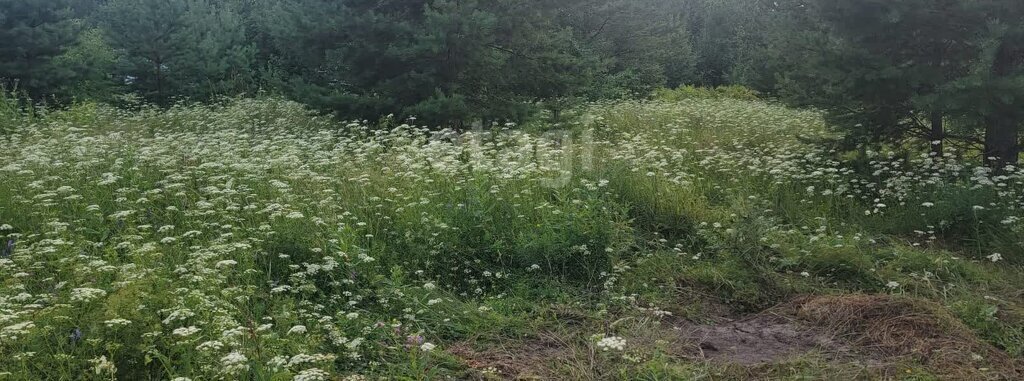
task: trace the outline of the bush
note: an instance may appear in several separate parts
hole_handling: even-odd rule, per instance
[[[687,85],[674,89],[659,89],[654,91],[654,98],[659,100],[670,101],[678,101],[688,99],[729,99],[753,101],[760,99],[760,94],[756,91],[740,85],[733,85],[710,88]]]

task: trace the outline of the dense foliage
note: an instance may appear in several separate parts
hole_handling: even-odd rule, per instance
[[[787,77],[800,100],[830,110],[833,122],[849,131],[852,144],[904,142],[907,137],[922,137],[920,141],[932,146],[935,156],[943,156],[942,144],[948,139],[960,143],[980,143],[983,157],[993,167],[1000,169],[1018,161],[1024,101],[1024,4],[1018,1],[998,1],[925,0],[899,1],[869,0],[863,1],[827,0],[810,2],[795,1],[796,7],[788,12],[797,20],[790,28],[803,33],[804,37],[788,43],[795,47]]]
[[[207,102],[226,96],[271,92],[344,117],[375,120],[390,113],[403,120],[411,116],[430,125],[455,128],[528,121],[542,109],[557,122],[566,109],[587,100],[645,97],[661,87],[743,85],[790,103],[828,110],[830,123],[844,130],[843,148],[861,150],[892,144],[929,149],[941,158],[946,144],[968,148],[997,170],[1018,161],[1024,105],[1024,11],[1021,1],[915,0],[911,1],[581,0],[560,1],[400,0],[373,1],[281,0],[70,0],[48,1],[4,0],[0,5],[0,78],[6,91],[16,90],[39,102],[66,104],[75,100],[97,100],[135,106],[140,101],[166,106],[179,102]]]
[[[449,0],[392,1],[258,0],[209,1],[203,0],[67,0],[42,2],[5,0],[0,19],[0,74],[8,90],[18,88],[38,100],[66,102],[72,99],[114,100],[116,94],[134,94],[153,104],[168,105],[180,100],[205,102],[223,95],[252,94],[262,91],[281,93],[315,107],[350,117],[375,118],[392,113],[454,127],[474,120],[492,121],[523,120],[540,107],[557,113],[580,100],[650,93],[654,88],[705,79],[718,83],[724,62],[708,57],[709,68],[698,68],[690,45],[730,39],[724,34],[691,36],[688,26],[692,17],[684,6],[671,1],[503,1]],[[703,70],[720,74],[698,74]]]

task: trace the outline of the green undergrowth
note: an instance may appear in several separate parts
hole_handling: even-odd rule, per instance
[[[742,379],[873,378],[930,379],[930,369],[914,362],[893,364],[898,373],[827,361],[827,354],[809,354],[790,362],[753,367],[701,362],[682,351],[694,344],[661,338],[673,322],[709,323],[752,315],[806,295],[886,294],[932,301],[948,310],[985,342],[1019,360],[1024,350],[1021,201],[1024,173],[993,175],[971,162],[938,161],[925,157],[906,162],[896,152],[873,152],[871,164],[853,166],[839,153],[808,142],[831,134],[817,112],[792,109],[726,94],[652,101],[593,104],[576,111],[580,117],[560,136],[497,130],[458,134],[389,121],[384,126],[322,118],[293,103],[272,99],[237,99],[220,105],[126,110],[91,103],[46,113],[5,132],[6,155],[0,158],[0,250],[0,374],[9,379],[349,379],[499,378],[517,356],[566,359],[562,365],[525,359],[519,370],[557,379]]]

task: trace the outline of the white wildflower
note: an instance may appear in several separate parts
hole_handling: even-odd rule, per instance
[[[215,265],[216,268],[221,268],[230,267],[234,266],[238,264],[238,262],[234,260],[220,260],[222,261],[218,261]]]
[[[249,369],[248,358],[244,355],[236,351],[235,351],[221,358],[221,372],[227,374],[235,374]]]
[[[299,373],[294,376],[293,381],[323,381],[328,380],[330,376],[327,372],[317,368],[311,368],[299,372]]]
[[[91,288],[74,288],[71,292],[71,300],[74,301],[86,302],[106,296],[107,292],[101,289]]]
[[[131,324],[131,321],[126,319],[116,318],[118,319],[113,319],[107,320],[103,323],[108,327],[121,326],[125,326]]]
[[[196,347],[197,350],[202,351],[217,351],[224,347],[224,345],[222,342],[215,340],[210,340],[212,341],[207,341],[200,344]]]
[[[181,337],[187,337],[199,332],[201,329],[194,326],[187,327],[182,327],[174,329],[172,332],[173,335]]]
[[[597,347],[604,351],[615,350],[620,351],[624,350],[626,344],[626,340],[623,338],[615,336],[605,337],[601,339],[596,343]]]
[[[109,375],[112,377],[116,374],[117,370],[115,364],[107,359],[106,356],[100,356],[89,361],[93,364],[94,373],[98,375]]]

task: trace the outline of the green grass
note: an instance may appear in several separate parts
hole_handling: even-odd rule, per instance
[[[418,379],[495,377],[450,349],[460,344],[496,353],[516,354],[555,336],[550,356],[563,356],[568,362],[526,361],[522,365],[548,377],[574,379],[722,379],[895,378],[890,374],[826,361],[811,354],[794,362],[753,368],[698,361],[678,354],[683,343],[664,342],[657,310],[700,323],[755,313],[805,294],[890,293],[934,301],[948,309],[984,341],[1020,360],[1024,346],[1022,298],[1024,172],[995,178],[976,169],[976,164],[918,158],[908,162],[882,151],[865,168],[811,142],[831,135],[818,113],[724,96],[685,96],[668,101],[602,103],[582,108],[560,144],[541,133],[436,134],[424,128],[395,123],[382,127],[316,116],[297,104],[273,99],[238,99],[219,105],[125,111],[93,103],[29,116],[8,106],[0,168],[0,243],[12,242],[13,252],[0,260],[0,374],[4,379],[291,379]],[[592,335],[621,336],[627,343],[623,351],[599,349]],[[896,379],[929,379],[930,369],[910,362]]]

